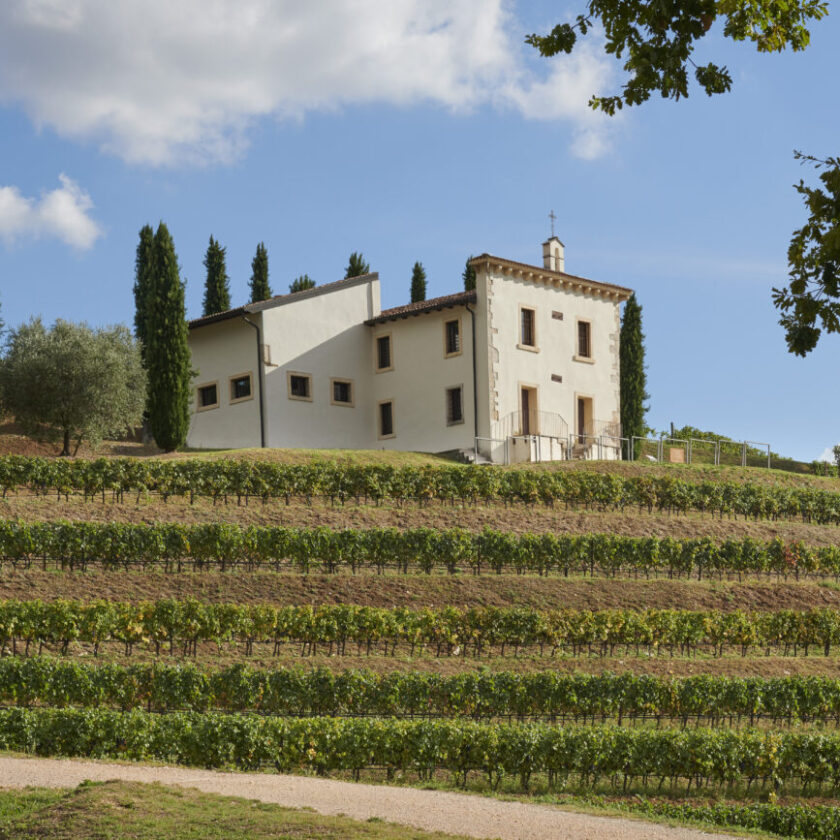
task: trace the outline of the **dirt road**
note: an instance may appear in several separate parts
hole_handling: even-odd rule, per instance
[[[499,838],[503,840],[702,840],[726,840],[726,836],[689,829],[672,828],[638,821],[578,814],[547,806],[497,800],[453,793],[361,784],[296,776],[216,772],[175,767],[159,767],[72,760],[0,757],[0,787],[74,787],[86,779],[100,781],[115,779],[192,787],[205,792],[249,798],[295,808],[307,807],[326,815],[342,814],[361,821],[373,817],[418,828],[482,838]]]

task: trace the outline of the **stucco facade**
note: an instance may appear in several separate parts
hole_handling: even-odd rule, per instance
[[[190,343],[196,375],[192,422],[188,442],[193,447],[230,448],[257,446],[319,448],[381,448],[436,452],[473,449],[479,438],[479,451],[494,461],[596,456],[592,441],[604,435],[618,437],[619,403],[618,350],[619,306],[631,290],[565,274],[562,244],[555,237],[544,245],[543,267],[526,265],[484,254],[471,262],[476,272],[476,290],[382,311],[378,274],[344,280],[190,322]],[[599,444],[598,456],[612,458]]]

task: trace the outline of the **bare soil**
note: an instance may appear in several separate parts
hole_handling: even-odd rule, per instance
[[[169,573],[158,571],[70,571],[12,570],[7,567],[0,578],[0,599],[54,599],[139,601],[192,597],[215,603],[330,604],[348,603],[380,607],[530,607],[538,609],[675,608],[697,610],[757,610],[829,608],[840,609],[840,587],[830,584],[774,581],[748,582],[702,582],[682,580],[621,580],[499,575],[472,576],[372,574],[305,575],[280,572],[220,572],[212,571]]]

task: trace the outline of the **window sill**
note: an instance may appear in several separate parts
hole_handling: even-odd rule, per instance
[[[447,421],[447,427],[462,425],[466,422],[463,418],[459,420]]]
[[[233,405],[249,401],[254,399],[254,394],[248,396],[230,400],[229,405]]]
[[[526,345],[519,343],[516,345],[517,349],[523,350],[534,353],[540,353],[540,348],[536,346],[530,345]]]
[[[389,435],[380,435],[378,436],[378,440],[388,440],[396,438],[396,434],[391,434]]]
[[[344,402],[340,401],[332,400],[330,405],[341,407],[354,408],[355,406],[354,402]]]
[[[375,373],[379,374],[380,373],[390,372],[394,370],[393,366],[385,368],[379,368],[375,369]]]
[[[296,401],[313,402],[313,397],[306,397],[296,396],[289,393],[288,398],[290,400]]]
[[[459,356],[461,356],[463,352],[464,351],[460,350],[455,352],[449,353],[445,353],[444,358],[447,359]]]
[[[219,408],[221,404],[217,403],[215,404],[206,406],[196,407],[196,413],[199,413],[213,410]]]
[[[576,355],[572,357],[572,361],[588,364],[595,364],[595,360],[591,357],[588,357]]]

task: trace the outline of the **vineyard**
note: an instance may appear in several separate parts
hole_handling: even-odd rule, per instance
[[[477,791],[580,798],[643,815],[751,828],[793,837],[835,837],[840,814],[840,583],[840,485],[716,479],[707,473],[596,469],[549,470],[314,461],[306,463],[226,459],[55,459],[0,456],[0,482],[5,500],[32,499],[63,514],[0,519],[0,749],[38,754],[157,761],[196,766],[327,775],[392,783],[450,785]],[[584,528],[587,520],[605,514],[626,519],[650,518],[649,536],[630,536]],[[691,533],[697,522],[763,522],[762,538]],[[354,510],[391,508],[388,527],[355,523]],[[690,608],[651,594],[657,589],[707,593]],[[315,509],[314,525],[284,525],[286,506]],[[514,531],[510,522],[534,509],[553,510],[552,520],[532,519]],[[245,509],[264,511],[258,525],[233,515]],[[806,523],[813,540],[793,538],[792,523]],[[96,521],[62,515],[87,509],[100,511]],[[137,521],[110,521],[108,513],[131,510]],[[443,508],[458,527],[431,525]],[[683,536],[671,536],[664,521],[680,521]],[[727,601],[734,586],[744,590],[743,602]],[[317,511],[330,511],[329,526],[318,524]],[[545,521],[564,523],[563,533],[540,525]],[[594,595],[609,591],[606,607]],[[578,589],[591,586],[592,603]]]

